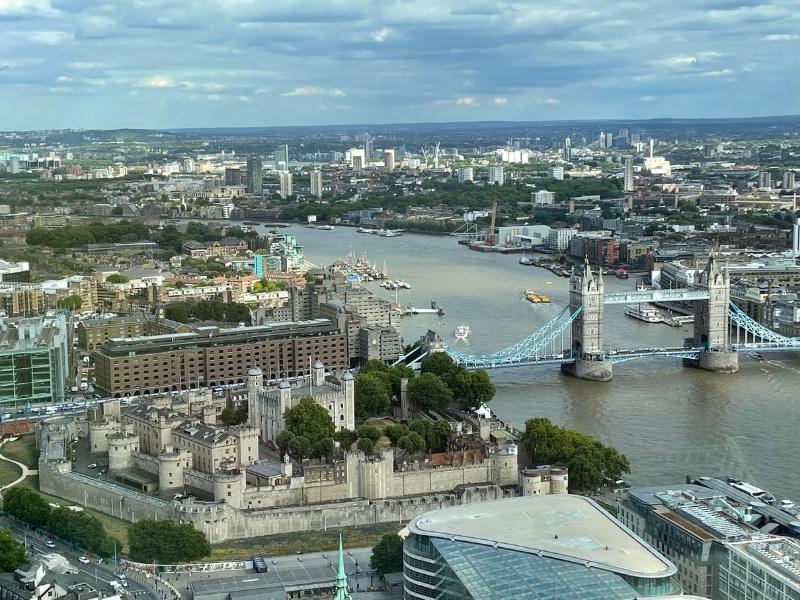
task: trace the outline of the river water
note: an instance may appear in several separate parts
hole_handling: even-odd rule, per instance
[[[680,360],[666,357],[641,359],[614,365],[614,379],[606,383],[587,382],[561,375],[557,365],[489,371],[498,391],[490,406],[498,416],[523,430],[526,418],[547,417],[555,423],[590,434],[624,452],[631,459],[633,485],[657,485],[683,482],[686,475],[734,475],[772,491],[778,497],[800,499],[798,472],[800,453],[800,359],[775,360],[767,353],[765,362],[755,362],[742,355],[738,375],[720,375],[683,367]],[[443,325],[436,315],[409,316],[401,321],[401,333],[408,344],[431,328],[451,343],[476,352],[488,352],[510,345],[538,328],[568,304],[568,281],[540,268],[519,265],[519,256],[470,251],[451,237],[407,234],[392,239],[357,233],[354,228],[338,227],[332,232],[294,226],[288,230],[296,235],[310,261],[321,266],[352,253],[366,252],[368,259],[381,266],[385,260],[391,277],[406,280],[413,289],[398,292],[399,302],[427,308],[434,299],[446,310]],[[623,315],[623,306],[606,306],[606,346],[616,348],[680,346],[692,327],[676,328],[660,324],[646,324]],[[533,305],[523,298],[525,288],[532,288],[551,297],[550,305]],[[636,281],[606,277],[606,292],[633,288]],[[469,325],[471,332],[467,342],[454,342],[451,331],[459,324]],[[377,294],[394,302],[395,294],[368,282]]]

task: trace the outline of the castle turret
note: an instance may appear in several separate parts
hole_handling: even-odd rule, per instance
[[[139,452],[139,435],[120,432],[109,435],[107,439],[108,445],[108,449],[109,471],[114,472],[130,469],[132,465],[132,452]]]
[[[248,370],[247,377],[248,405],[248,423],[252,426],[260,430],[261,426],[261,414],[259,396],[263,389],[263,372],[259,367],[253,366]]]
[[[345,412],[344,414],[345,418],[344,421],[339,421],[336,425],[338,430],[344,429],[355,430],[355,382],[353,374],[348,370],[341,376],[341,384],[344,395]]]
[[[313,386],[317,387],[324,385],[325,381],[325,372],[323,363],[321,361],[317,360],[313,366],[312,371],[312,380]]]
[[[184,489],[185,485],[184,473],[186,469],[190,467],[192,459],[192,454],[190,451],[169,447],[158,455],[159,463],[159,491],[166,491]]]
[[[498,449],[491,454],[492,474],[492,483],[499,486],[514,485],[518,484],[518,447],[513,443]]]
[[[242,508],[244,503],[244,498],[246,485],[245,472],[241,470],[233,468],[229,469],[223,468],[213,475],[213,483],[214,497],[215,501],[220,502],[224,501],[232,507],[237,508]]]
[[[212,405],[206,405],[202,407],[202,420],[203,424],[212,426],[216,426],[217,422],[216,408]]]

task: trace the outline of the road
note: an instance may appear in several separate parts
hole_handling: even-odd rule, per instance
[[[86,583],[109,596],[114,593],[110,583],[114,579],[114,565],[105,563],[98,564],[97,559],[92,557],[92,563],[84,564],[78,560],[83,553],[59,541],[55,541],[55,548],[48,548],[45,544],[46,538],[29,530],[26,532],[26,527],[8,516],[1,516],[0,521],[0,527],[8,528],[14,537],[21,543],[27,542],[28,546],[25,551],[34,559],[38,556],[51,553],[58,553],[65,557],[71,565],[79,570],[78,575],[70,574],[57,577],[59,585],[65,586],[80,583]],[[126,590],[128,597],[154,599],[160,598],[153,591],[152,584],[148,585],[143,583],[144,579],[137,580],[133,574],[128,574],[129,585]]]

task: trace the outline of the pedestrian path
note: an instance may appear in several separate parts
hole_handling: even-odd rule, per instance
[[[8,457],[2,454],[2,447],[8,442],[14,441],[19,438],[12,437],[0,442],[0,459],[18,466],[21,470],[21,476],[14,481],[0,488],[0,496],[4,490],[5,490],[19,484],[28,477],[34,475],[38,475],[38,469],[30,469],[24,464]]]

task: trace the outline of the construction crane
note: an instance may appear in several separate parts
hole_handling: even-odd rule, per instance
[[[495,230],[497,207],[497,203],[496,199],[493,203],[491,219],[490,224],[489,233],[486,238],[485,243],[486,246],[495,246]]]

